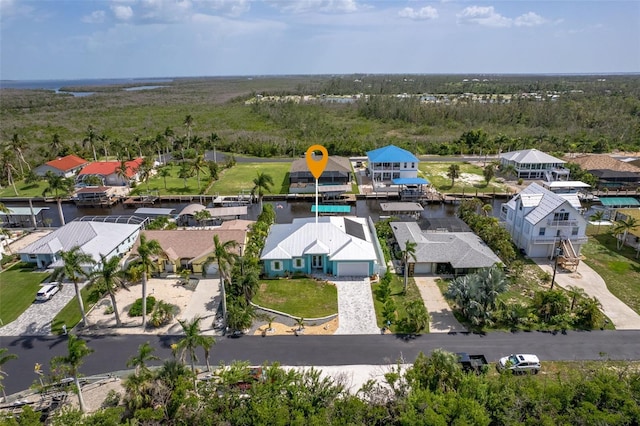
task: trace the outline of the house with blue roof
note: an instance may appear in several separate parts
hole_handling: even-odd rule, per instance
[[[374,184],[392,184],[394,179],[409,179],[413,180],[418,178],[418,171],[419,159],[410,152],[393,145],[389,145],[378,149],[367,152],[368,164],[368,173]]]
[[[558,255],[562,262],[567,264],[572,263],[576,266],[580,255],[581,246],[587,242],[586,231],[587,222],[580,212],[580,202],[576,194],[557,194],[548,190],[536,183],[532,183],[502,206],[500,217],[510,234],[515,245],[530,257],[545,257],[554,258]]]
[[[340,276],[370,276],[378,272],[379,259],[383,259],[382,253],[377,251],[378,241],[372,224],[368,219],[352,216],[319,217],[317,224],[314,218],[295,218],[292,223],[272,225],[260,258],[263,263],[264,275],[271,277],[291,275],[296,273],[309,275],[316,274]]]

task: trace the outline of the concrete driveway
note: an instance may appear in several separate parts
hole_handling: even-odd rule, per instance
[[[570,286],[574,286],[582,288],[588,296],[597,298],[602,305],[602,310],[610,319],[617,330],[640,330],[640,315],[639,315],[616,297],[607,289],[605,281],[591,268],[583,262],[580,262],[576,272],[565,271],[558,267],[555,282],[566,290]],[[553,276],[553,262],[545,258],[533,258],[537,265],[545,271]]]
[[[335,284],[338,292],[338,308],[339,326],[335,333],[336,335],[345,334],[380,334],[381,331],[377,324],[370,281],[369,278],[331,278],[331,282]]]
[[[466,330],[456,319],[451,309],[445,299],[435,281],[440,277],[432,276],[413,276],[419,290],[425,305],[430,315],[430,320],[429,329],[430,333],[438,333],[461,332]]]

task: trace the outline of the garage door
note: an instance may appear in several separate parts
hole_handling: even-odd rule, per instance
[[[414,274],[428,274],[432,273],[432,270],[431,263],[416,263],[415,266],[414,270]]]
[[[337,276],[369,276],[369,262],[343,262],[338,264],[337,269]]]

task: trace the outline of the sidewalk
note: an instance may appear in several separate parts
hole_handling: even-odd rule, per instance
[[[556,274],[556,283],[566,290],[570,286],[574,286],[582,288],[589,297],[596,297],[602,305],[602,310],[609,318],[617,330],[636,330],[640,329],[640,315],[639,315],[616,297],[607,289],[605,281],[591,268],[581,260],[576,272],[569,272],[558,268]],[[553,262],[546,258],[532,258],[540,268],[552,275],[553,275]]]

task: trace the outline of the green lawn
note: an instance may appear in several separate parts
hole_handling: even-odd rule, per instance
[[[609,234],[605,233],[603,226],[600,234],[590,237],[588,243],[582,246],[581,254],[587,257],[584,262],[596,271],[605,281],[609,290],[613,294],[640,315],[640,261],[635,258],[636,252],[632,247],[624,246],[621,251],[616,249],[616,240]]]
[[[74,296],[68,303],[54,318],[52,322],[52,333],[57,334],[62,334],[62,325],[66,325],[68,330],[69,330],[78,324],[82,319],[77,298]],[[95,286],[86,286],[80,290],[84,304],[85,312],[88,313],[92,306],[99,301],[102,295],[96,288]],[[68,286],[73,284],[64,284]]]
[[[21,314],[34,302],[36,294],[43,282],[48,278],[49,274],[40,272],[34,272],[34,267],[24,263],[19,263],[0,273],[0,319],[4,325],[13,321]]]
[[[265,173],[271,176],[274,182],[273,186],[268,194],[287,194],[289,187],[288,176],[291,166],[290,162],[265,162],[261,163],[238,163],[230,169],[227,169],[220,173],[220,179],[214,183],[207,194],[233,195],[237,195],[243,192],[249,193],[254,186],[253,181],[259,172]]]
[[[25,197],[42,197],[44,191],[48,186],[47,182],[43,180],[34,183],[26,184],[23,179],[15,183],[16,189],[18,193],[17,196],[12,185],[4,187],[0,189],[0,198]]]
[[[507,186],[501,183],[496,182],[494,179],[487,185],[483,175],[483,168],[479,166],[462,162],[443,162],[439,163],[433,162],[421,162],[419,165],[419,175],[427,179],[437,190],[452,193],[463,193],[467,194],[478,193],[507,193]],[[447,177],[447,170],[451,164],[457,164],[460,168],[460,177],[455,180],[453,188],[451,185],[451,179]]]
[[[307,318],[319,318],[338,313],[337,289],[333,284],[308,278],[298,278],[294,279],[286,279],[264,280],[260,282],[258,294],[254,297],[253,302],[260,306],[272,309],[298,317]]]
[[[198,194],[207,187],[209,180],[209,171],[205,170],[200,173],[200,190],[198,186],[198,180],[196,176],[186,179],[186,188],[185,185],[185,180],[178,177],[179,175],[180,166],[176,164],[172,164],[167,166],[172,174],[165,179],[161,177],[156,174],[149,179],[147,183],[138,183],[136,188],[132,190],[132,195],[143,194],[150,192],[157,193],[160,195],[183,195]]]
[[[408,281],[407,293],[403,295],[403,277],[402,277],[392,273],[391,288],[391,296],[396,306],[396,319],[399,320],[407,315],[404,305],[408,302],[415,300],[423,300],[413,278],[411,276]],[[376,295],[380,284],[380,280],[372,285],[372,293],[374,301],[374,306],[376,314],[377,323],[380,328],[382,328],[384,324],[383,315],[383,304]],[[390,328],[393,333],[397,332],[397,323],[393,323]]]

